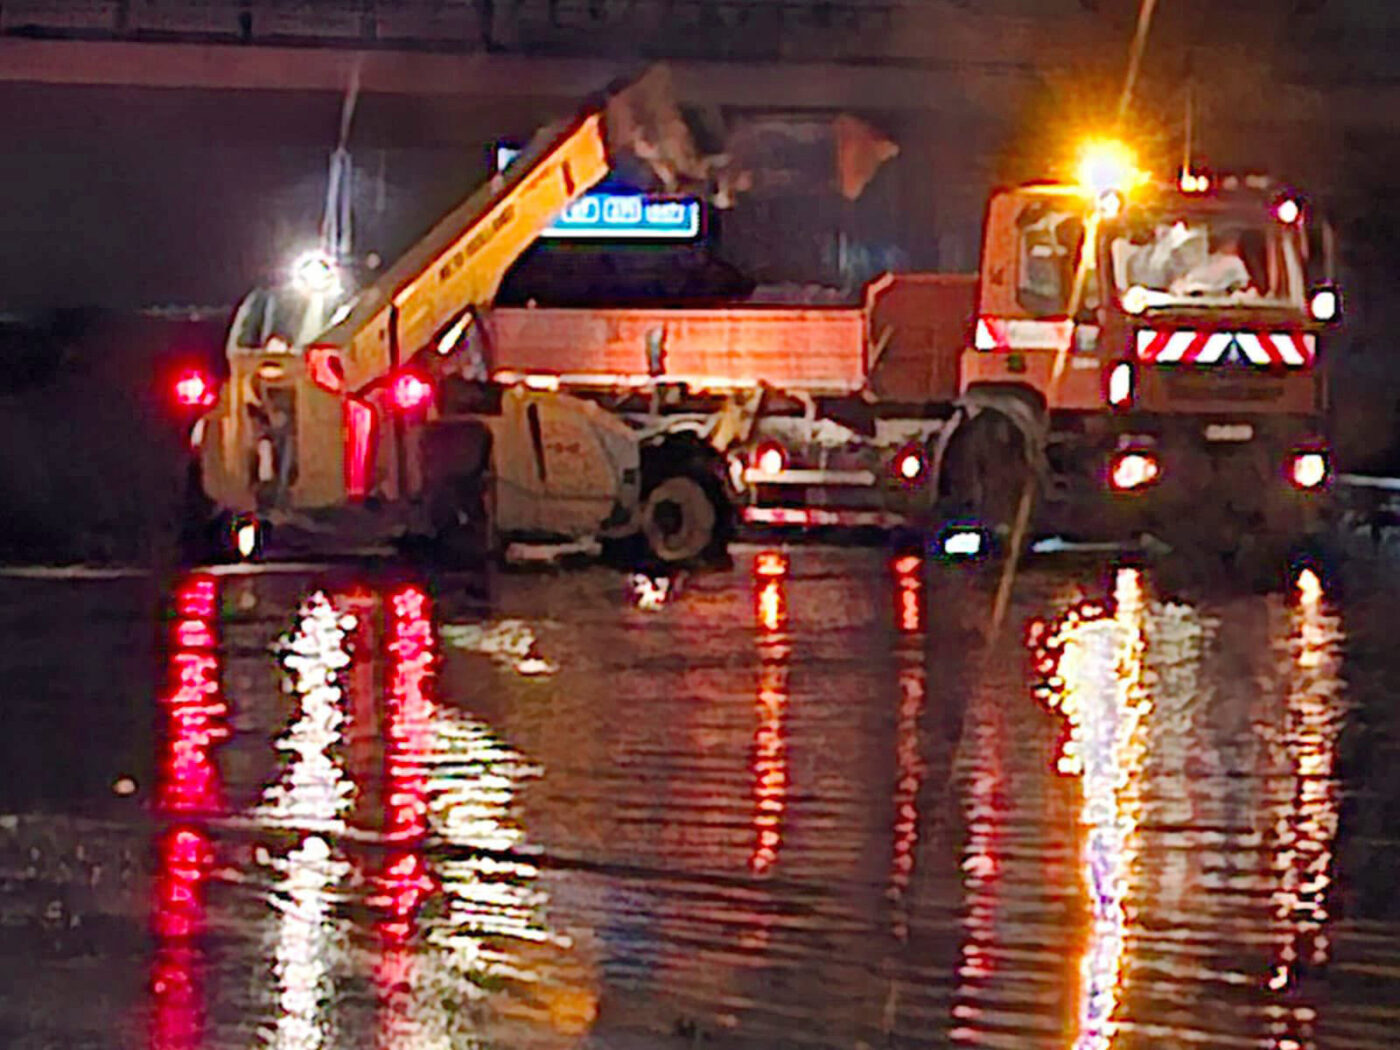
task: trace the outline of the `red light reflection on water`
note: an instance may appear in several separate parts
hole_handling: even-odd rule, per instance
[[[388,673],[385,706],[385,838],[394,845],[377,880],[377,894],[372,902],[383,912],[377,926],[382,945],[375,973],[380,999],[378,1044],[386,1048],[398,1045],[413,1026],[408,1023],[419,962],[415,947],[410,946],[416,916],[423,905],[439,888],[424,859],[422,845],[428,831],[428,782],[419,758],[432,752],[434,735],[432,689],[436,656],[430,599],[420,587],[409,585],[392,592],[386,601]]]
[[[963,808],[968,833],[961,866],[967,911],[962,923],[966,932],[957,969],[958,983],[957,999],[952,1008],[955,1023],[949,1037],[954,1044],[984,1042],[982,1031],[974,1026],[983,1013],[982,1003],[992,997],[991,982],[997,967],[997,916],[1002,869],[1001,838],[1008,803],[1003,794],[1006,776],[1002,765],[1002,751],[1005,734],[1002,711],[994,705],[978,708],[969,724],[967,754],[971,757]]]
[[[926,671],[922,646],[916,643],[904,647],[899,654],[900,664],[898,675],[900,694],[896,725],[896,779],[894,793],[893,844],[889,896],[894,905],[893,933],[901,941],[908,937],[908,918],[903,902],[914,873],[919,824],[918,797],[925,773],[919,734],[919,724],[926,698]],[[900,632],[914,639],[921,639],[923,630],[923,561],[915,556],[901,556],[890,565],[894,574],[896,624]]]
[[[186,818],[221,813],[224,801],[213,749],[229,736],[228,707],[220,692],[217,640],[218,588],[215,577],[201,574],[188,576],[176,587],[170,653],[170,692],[162,699],[166,714],[164,749],[158,763],[157,811]],[[193,1050],[202,1042],[205,1008],[202,975],[204,956],[199,940],[205,927],[205,886],[214,861],[213,843],[204,828],[185,822],[170,827],[158,840],[151,924],[157,946],[151,972],[151,1044],[154,1050]]]
[[[184,813],[213,813],[222,810],[223,801],[211,749],[228,737],[227,706],[220,693],[219,666],[216,642],[217,584],[214,576],[194,575],[183,581],[176,591],[175,616],[170,654],[171,690],[163,701],[167,712],[166,752],[161,761],[157,805],[160,810]]]
[[[386,702],[385,838],[404,847],[389,856],[380,878],[382,894],[378,901],[387,913],[379,928],[386,941],[400,944],[410,936],[414,916],[435,887],[419,849],[428,829],[427,780],[417,757],[431,752],[434,733],[431,688],[436,658],[429,597],[420,587],[406,586],[392,593],[387,600],[387,628],[388,682]]]
[[[782,821],[786,805],[788,778],[784,715],[788,700],[788,661],[790,647],[783,633],[786,621],[785,581],[788,559],[779,552],[767,551],[759,554],[753,563],[756,586],[755,609],[759,632],[760,665],[756,701],[757,722],[753,752],[754,844],[748,865],[754,874],[765,874],[776,864],[782,841]]]

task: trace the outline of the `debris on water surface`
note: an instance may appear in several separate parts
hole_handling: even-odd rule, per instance
[[[553,674],[557,668],[538,652],[538,640],[528,623],[517,619],[505,619],[493,623],[475,624],[444,624],[441,629],[441,637],[446,643],[464,651],[482,654],[527,676],[537,676]]]

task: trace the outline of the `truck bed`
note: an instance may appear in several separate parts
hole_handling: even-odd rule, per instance
[[[957,394],[957,361],[971,323],[975,278],[967,275],[903,274],[882,276],[868,287],[865,306],[765,306],[741,304],[716,308],[501,308],[490,313],[492,372],[496,377],[557,376],[563,385],[638,386],[658,378],[713,390],[764,383],[793,393],[841,395],[869,388],[884,401],[912,403],[952,400]]]
[[[750,385],[760,381],[791,391],[847,392],[859,389],[865,381],[865,313],[857,307],[801,308],[736,306],[714,309],[496,309],[491,315],[493,373],[558,374],[563,381],[634,384],[656,376],[701,387],[720,388]]]

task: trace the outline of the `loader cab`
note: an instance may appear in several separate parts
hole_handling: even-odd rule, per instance
[[[210,413],[203,433],[202,458],[205,489],[218,503],[241,512],[266,514],[308,503],[326,503],[344,490],[343,467],[340,447],[340,395],[318,386],[304,354],[308,345],[350,307],[353,289],[347,279],[328,280],[326,271],[308,273],[306,264],[281,280],[271,281],[249,292],[235,310],[225,343],[229,377]]]

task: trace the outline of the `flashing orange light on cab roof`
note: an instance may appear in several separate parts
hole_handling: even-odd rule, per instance
[[[1079,183],[1094,194],[1095,199],[1100,199],[1110,193],[1121,194],[1138,181],[1139,175],[1134,154],[1123,142],[1107,139],[1097,139],[1086,142],[1081,148],[1077,175]]]
[[[403,372],[395,378],[391,387],[391,397],[395,407],[401,411],[408,412],[419,410],[428,405],[434,396],[433,384],[422,376],[412,372]]]
[[[192,408],[207,408],[212,406],[217,396],[214,384],[204,373],[195,369],[190,369],[181,373],[174,383],[174,392],[177,403],[183,407]]]

